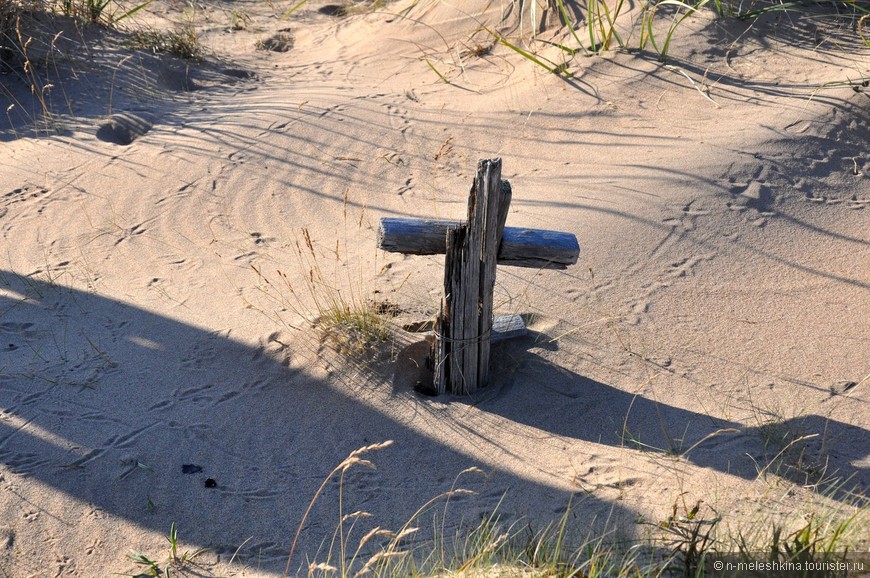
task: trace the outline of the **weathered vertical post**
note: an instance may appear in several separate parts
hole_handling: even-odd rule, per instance
[[[482,259],[483,267],[480,291],[481,309],[479,315],[479,335],[484,337],[480,342],[479,350],[478,387],[485,387],[488,383],[490,350],[493,322],[493,311],[494,289],[498,256],[512,195],[510,184],[506,181],[500,181],[501,167],[501,160],[497,158],[498,166],[498,176],[489,184],[492,195],[497,198],[493,211],[491,203],[487,210],[486,240],[482,252]]]
[[[435,365],[435,389],[440,395],[448,390],[460,394],[472,393],[486,385],[489,374],[490,341],[492,326],[493,290],[498,253],[507,216],[511,195],[510,184],[501,181],[501,158],[479,161],[476,177],[469,196],[467,223],[447,231],[444,294],[436,327],[436,340],[432,352]]]

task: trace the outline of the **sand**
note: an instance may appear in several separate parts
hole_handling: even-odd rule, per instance
[[[338,18],[317,11],[327,3],[312,1],[284,21],[276,17],[290,6],[246,3],[211,5],[193,16],[208,58],[199,64],[122,49],[118,33],[88,29],[89,52],[68,29],[68,44],[33,59],[54,65],[48,94],[57,115],[45,131],[38,104],[16,75],[2,75],[0,143],[0,576],[102,576],[136,572],[130,549],[164,562],[170,525],[176,524],[182,551],[204,548],[198,571],[210,576],[281,576],[303,512],[330,471],[357,448],[388,440],[395,443],[368,456],[378,468],[352,467],[343,483],[343,512],[371,512],[358,526],[399,529],[423,503],[459,484],[477,493],[452,497],[444,532],[474,524],[497,508],[505,522],[540,527],[571,507],[576,528],[617,528],[620,535],[642,537],[677,504],[702,501],[735,525],[776,515],[800,517],[822,506],[849,510],[853,497],[825,489],[843,480],[861,496],[870,484],[870,154],[869,50],[860,48],[848,23],[777,14],[746,24],[701,12],[678,28],[666,66],[651,51],[573,58],[569,78],[547,73],[479,30],[482,22],[515,39],[531,34],[529,23],[484,2],[402,2],[371,13]],[[499,267],[495,313],[522,313],[531,334],[494,348],[491,385],[473,397],[424,397],[412,391],[426,336],[397,329],[436,314],[444,258],[383,253],[375,248],[378,219],[389,216],[462,218],[477,159],[500,157],[514,192],[508,224],[573,232],[581,245],[580,261],[565,272]],[[373,300],[398,314],[391,339],[361,354],[349,354],[310,323],[318,311],[306,287],[312,265],[302,229],[308,229],[324,278],[348,300]],[[338,486],[333,480],[309,516],[290,567],[302,575],[338,525]],[[174,3],[158,3],[143,18],[163,28],[185,17]],[[572,40],[544,21],[539,38],[568,43]],[[248,17],[241,30],[231,29],[231,8]],[[426,511],[419,524],[424,539],[434,514]],[[553,61],[561,51],[537,45]]]

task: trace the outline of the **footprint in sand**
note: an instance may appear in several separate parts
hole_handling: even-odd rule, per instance
[[[765,183],[758,181],[753,181],[745,185],[737,184],[731,187],[732,200],[726,204],[731,210],[742,211],[748,208],[753,209],[759,213],[772,213],[776,198],[772,189]]]
[[[343,17],[348,15],[348,9],[344,6],[332,4],[328,4],[319,8],[317,11],[322,14],[329,16],[339,17]]]
[[[8,526],[0,527],[0,561],[4,555],[4,554],[12,552],[15,545],[15,541],[16,535],[14,530]]]
[[[625,475],[631,470],[623,468],[620,463],[600,455],[593,454],[584,458],[582,469],[575,472],[571,483],[579,489],[589,492],[594,492],[600,490],[615,490],[620,491],[634,486],[645,481],[645,477]]]
[[[154,119],[152,114],[142,111],[130,111],[112,115],[109,120],[100,126],[96,134],[97,138],[102,141],[124,146],[130,145],[138,138],[144,135],[153,127]]]

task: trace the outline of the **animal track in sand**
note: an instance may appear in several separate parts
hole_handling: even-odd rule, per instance
[[[132,446],[136,439],[149,430],[157,426],[158,422],[154,422],[133,430],[121,435],[112,436],[106,440],[104,449],[117,449],[128,448]]]
[[[208,392],[216,386],[212,383],[188,388],[184,390],[180,390],[175,397],[178,400],[196,404],[204,402],[210,404],[214,403],[214,396]]]
[[[188,353],[182,359],[181,365],[186,369],[195,370],[204,370],[217,356],[215,349],[219,339],[218,335],[214,334],[209,337],[195,343]]]
[[[232,260],[239,261],[243,261],[247,260],[249,262],[253,262],[253,259],[259,255],[256,251],[248,251],[235,256]]]
[[[711,214],[710,210],[696,207],[697,200],[693,200],[682,207],[678,217],[671,217],[663,219],[663,223],[675,228],[678,227],[684,232],[696,230],[698,217],[707,216]]]
[[[100,539],[95,539],[92,544],[85,549],[85,556],[91,556],[95,553],[103,548],[103,543]]]
[[[832,205],[845,202],[848,208],[859,209],[866,205],[869,195],[861,193],[869,188],[865,184],[870,175],[870,157],[866,153],[867,134],[870,129],[870,121],[862,106],[833,107],[828,116],[809,121],[799,120],[784,127],[787,134],[789,154],[778,159],[776,165],[780,171],[777,175],[783,182],[776,181],[777,187],[791,188],[802,192],[806,201],[823,205]],[[765,182],[765,178],[755,176],[754,180]],[[791,174],[800,175],[792,183]],[[771,179],[767,177],[766,182],[771,185]]]
[[[173,192],[165,196],[158,198],[155,203],[155,206],[159,206],[169,201],[182,198],[187,198],[194,192],[195,188],[196,182],[184,184]]]
[[[683,278],[693,276],[696,266],[705,261],[710,261],[714,258],[715,254],[702,254],[683,258],[673,262],[663,271],[656,275],[655,279],[641,286],[643,293],[629,303],[631,314],[626,320],[629,324],[636,325],[640,323],[642,315],[649,313],[651,307],[655,297],[660,291],[668,289],[675,282]]]
[[[691,275],[693,273],[696,266],[703,261],[708,261],[712,259],[713,255],[701,255],[699,256],[687,257],[671,264],[668,269],[667,275],[671,277],[683,277]]]
[[[240,490],[225,490],[223,493],[242,498],[246,502],[254,500],[271,500],[283,495],[286,489],[282,488],[268,489],[261,488],[256,489]]]
[[[725,204],[729,209],[737,211],[742,211],[748,208],[756,210],[760,214],[767,216],[774,214],[773,206],[776,202],[777,198],[770,186],[764,182],[755,180],[747,184],[736,184],[731,188],[732,200]]]
[[[247,160],[247,156],[244,150],[238,150],[229,154],[227,157],[234,165],[240,165],[244,164]]]
[[[410,127],[411,123],[408,117],[408,110],[397,106],[388,104],[386,105],[388,121],[390,126],[393,130],[397,130],[404,136]]]
[[[407,192],[413,189],[414,185],[414,181],[412,177],[410,177],[405,180],[404,185],[400,187],[397,193],[400,196],[404,195]]]
[[[44,195],[48,193],[48,189],[27,183],[3,195],[2,200],[2,206],[8,206],[14,203],[27,201]]]
[[[35,324],[31,323],[2,322],[4,323],[0,323],[0,332],[11,334],[27,336],[33,333],[29,331]]]
[[[72,575],[73,576],[77,574],[76,565],[75,561],[70,557],[61,555],[55,559],[56,569],[54,576],[54,578],[60,578],[65,575],[68,576]]]
[[[114,245],[116,246],[127,240],[131,239],[133,237],[141,235],[145,233],[147,229],[143,227],[144,223],[140,223],[132,226],[132,227],[123,230],[122,235],[115,241]]]
[[[49,464],[51,460],[45,459],[41,459],[38,454],[32,453],[16,453],[4,451],[0,451],[0,457],[2,457],[2,462],[6,464],[10,471],[19,474],[29,474],[40,468]]]
[[[44,196],[50,191],[46,188],[27,183],[9,192],[0,197],[0,218],[5,217],[11,206],[17,203],[21,203]],[[5,222],[3,230],[7,231],[11,230],[11,224]],[[37,208],[37,213],[42,213],[45,207],[42,205]]]
[[[321,118],[337,113],[343,113],[346,109],[346,105],[333,105],[335,106],[328,107],[324,109],[317,115]]]
[[[273,237],[265,237],[259,232],[250,232],[249,235],[253,241],[257,245],[262,245],[277,241],[277,239]]]
[[[0,340],[0,353],[15,351],[24,343],[29,343],[43,335],[43,331],[35,328],[33,323],[26,322],[22,323],[14,322],[4,322],[0,324],[0,333],[3,337]]]

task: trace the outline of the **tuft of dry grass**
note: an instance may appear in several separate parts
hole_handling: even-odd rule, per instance
[[[158,30],[151,28],[146,28],[132,32],[125,42],[125,46],[133,50],[145,50],[158,54],[168,54],[182,59],[198,61],[203,58],[203,49],[199,42],[197,33],[193,25],[189,23],[178,25],[174,30]]]
[[[277,278],[252,265],[260,281],[260,290],[266,297],[319,331],[321,339],[341,354],[356,357],[378,352],[377,346],[392,341],[394,334],[393,319],[404,313],[399,306],[384,299],[374,299],[366,288],[367,284],[361,266],[350,266],[349,247],[359,243],[366,217],[365,208],[356,216],[350,216],[347,191],[344,200],[343,215],[344,237],[324,245],[312,238],[310,230],[303,228],[294,233],[294,241],[287,245],[293,252],[301,275],[291,276],[279,269],[275,271]]]
[[[276,289],[283,304],[293,312],[321,330],[324,338],[330,340],[339,352],[350,354],[362,353],[377,343],[386,341],[390,338],[391,330],[388,318],[393,315],[393,306],[364,297],[355,279],[350,279],[349,289],[339,287],[339,281],[327,274],[321,264],[322,257],[316,247],[307,228],[303,228],[295,243],[296,256],[305,274],[301,279],[292,279],[282,270],[277,271],[280,286],[272,283],[257,267],[252,266],[266,289]],[[338,241],[333,256],[337,263],[341,259]],[[308,304],[313,302],[313,309]]]
[[[10,65],[15,54],[13,46],[15,25],[16,21],[19,16],[20,9],[17,4],[12,2],[12,0],[0,0],[0,71]]]
[[[702,500],[688,500],[683,492],[676,498],[670,515],[657,522],[638,521],[651,530],[645,538],[630,538],[608,522],[606,530],[596,533],[572,525],[577,515],[570,502],[558,519],[536,531],[528,524],[504,524],[497,510],[453,536],[446,536],[444,523],[451,498],[475,493],[457,485],[466,474],[484,474],[475,467],[459,473],[450,489],[426,502],[395,532],[376,526],[365,532],[358,523],[373,523],[366,512],[343,513],[343,477],[353,466],[374,466],[364,455],[391,446],[392,441],[357,449],[329,473],[314,496],[300,522],[283,576],[288,576],[300,536],[316,501],[321,500],[330,481],[338,476],[339,521],[326,553],[308,563],[308,575],[326,578],[354,578],[368,574],[388,578],[403,576],[440,577],[451,575],[585,578],[735,575],[715,571],[714,561],[777,563],[833,563],[851,561],[870,563],[870,546],[865,539],[870,526],[870,504],[865,497],[854,495],[852,500],[825,508],[825,492],[792,517],[802,520],[798,525],[773,514],[775,504],[768,504],[753,524],[738,523],[736,531],[723,527],[724,516]],[[443,510],[435,513],[432,535],[422,535],[421,516],[443,502]],[[364,555],[365,548],[380,541],[380,546]],[[360,540],[352,540],[353,533],[362,533]],[[842,493],[839,486],[829,492]]]

